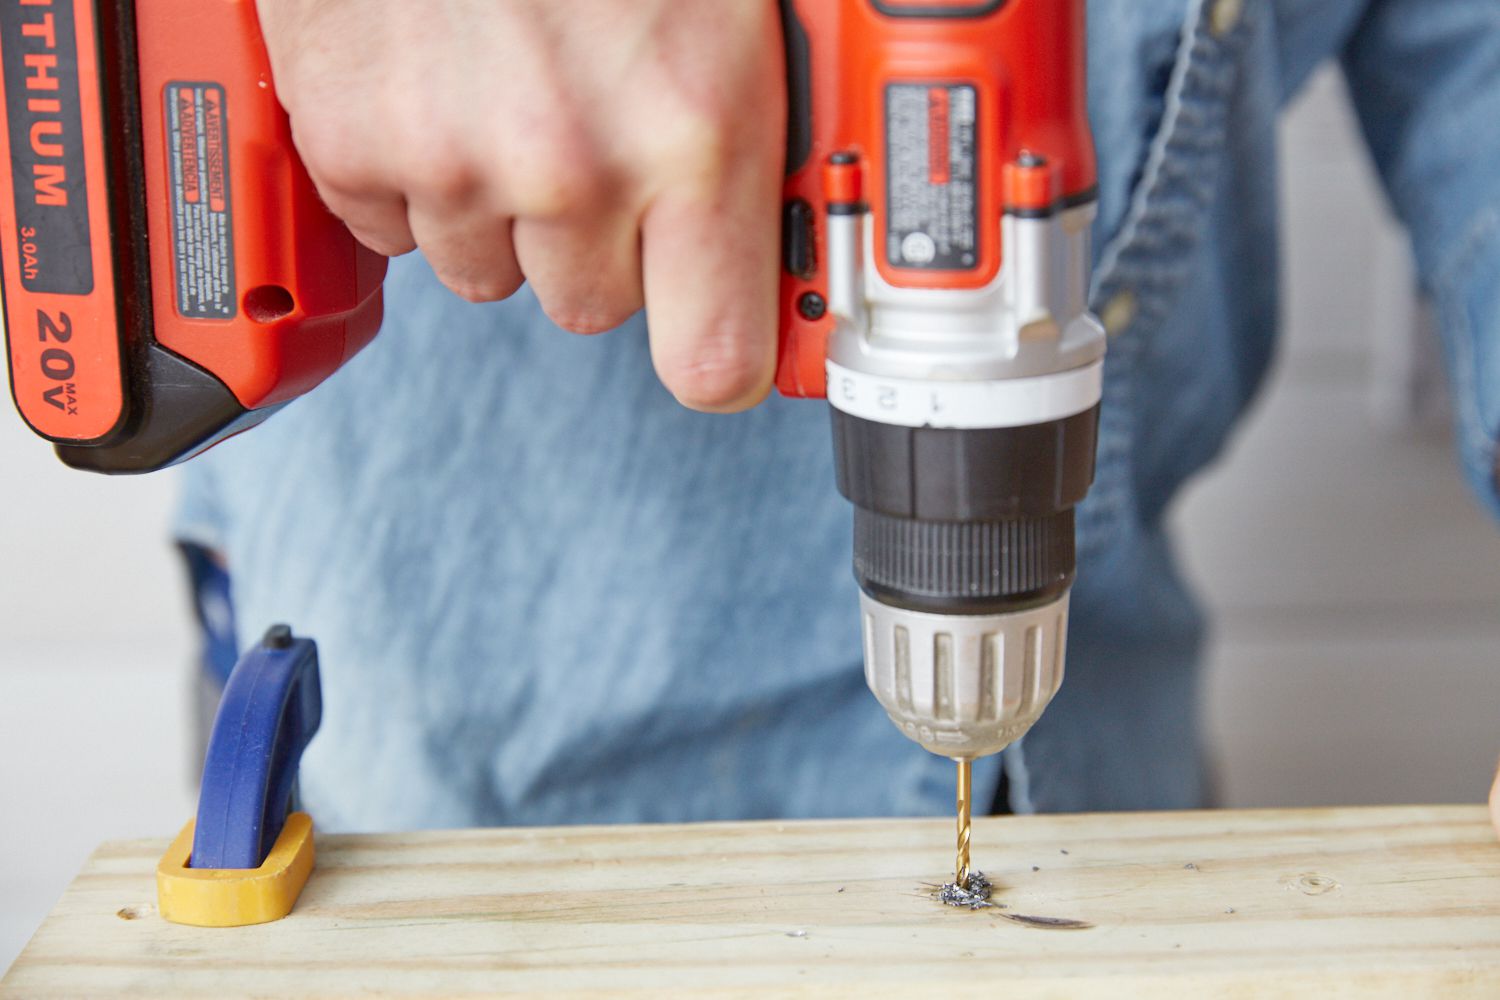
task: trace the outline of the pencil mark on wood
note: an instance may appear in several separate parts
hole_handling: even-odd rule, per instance
[[[1077,919],[1030,915],[1004,913],[999,915],[1018,924],[1041,929],[1090,929],[1096,926],[1092,922]]]

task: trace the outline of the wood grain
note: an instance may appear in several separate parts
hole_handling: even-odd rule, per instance
[[[319,838],[317,869],[291,917],[263,926],[213,931],[169,925],[155,914],[152,872],[166,841],[108,843],[98,849],[0,985],[3,997],[479,996],[512,993],[585,994],[860,995],[1196,997],[1293,992],[1319,996],[1500,996],[1500,848],[1480,806],[999,818],[975,822],[975,863],[995,880],[1002,909],[963,911],[940,907],[928,896],[951,862],[949,822],[924,820],[761,823],[645,827],[534,829]],[[1086,921],[1084,930],[1039,929],[1006,917],[1021,915]]]

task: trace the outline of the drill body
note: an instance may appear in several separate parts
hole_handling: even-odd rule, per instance
[[[799,0],[787,10],[793,111],[781,389],[791,394],[828,396],[839,489],[854,505],[854,571],[859,585],[867,683],[901,731],[933,752],[963,761],[1000,751],[1034,724],[1062,681],[1069,591],[1075,572],[1073,511],[1092,485],[1105,337],[1087,306],[1096,197],[1095,162],[1086,113],[1084,0],[929,2]],[[809,38],[810,70],[799,68],[798,34]]]
[[[1096,172],[1085,107],[1084,0],[783,0],[790,105],[779,389],[788,396],[829,397],[839,490],[855,505],[854,571],[860,585],[867,680],[901,731],[934,752],[964,760],[996,752],[1027,730],[1062,679],[1069,588],[1074,574],[1073,510],[1092,482],[1104,334],[1086,308]],[[150,471],[190,457],[317,385],[366,344],[378,328],[384,260],[362,248],[318,200],[278,103],[252,0],[31,0],[0,5],[0,58],[6,128],[0,130],[0,252],[12,392],[24,419],[72,466],[111,474]]]

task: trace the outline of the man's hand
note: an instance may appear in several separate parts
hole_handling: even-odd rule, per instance
[[[699,2],[664,0],[257,0],[280,99],[290,114],[298,149],[325,200],[365,245],[390,256],[420,247],[443,283],[472,301],[503,299],[527,280],[552,320],[575,333],[605,332],[649,305],[653,359],[661,380],[685,404],[705,411],[733,411],[757,404],[770,389],[775,359],[779,194],[785,147],[785,103],[779,18],[773,1]]]
[[[1489,810],[1492,822],[1499,837],[1500,835],[1500,770],[1497,770],[1496,777],[1489,796]]]

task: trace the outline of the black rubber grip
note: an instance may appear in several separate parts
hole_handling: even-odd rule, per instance
[[[1001,8],[1008,0],[958,0],[946,5],[904,2],[900,0],[870,0],[876,10],[890,17],[941,19],[975,19],[988,16]]]
[[[878,423],[833,410],[833,430],[838,488],[856,507],[896,517],[936,521],[996,521],[1053,514],[1081,503],[1093,481],[1099,409],[1095,408],[1065,419],[1019,427],[987,429],[916,428]]]
[[[1001,521],[963,522],[923,521],[892,517],[856,508],[854,522],[854,571],[861,588],[884,603],[917,611],[981,614],[1012,611],[1056,600],[1072,583],[1076,569],[1073,510],[1045,516]]]
[[[788,113],[788,134],[785,172],[788,177],[795,174],[805,166],[812,152],[812,57],[810,40],[791,0],[781,0],[787,79]]]

